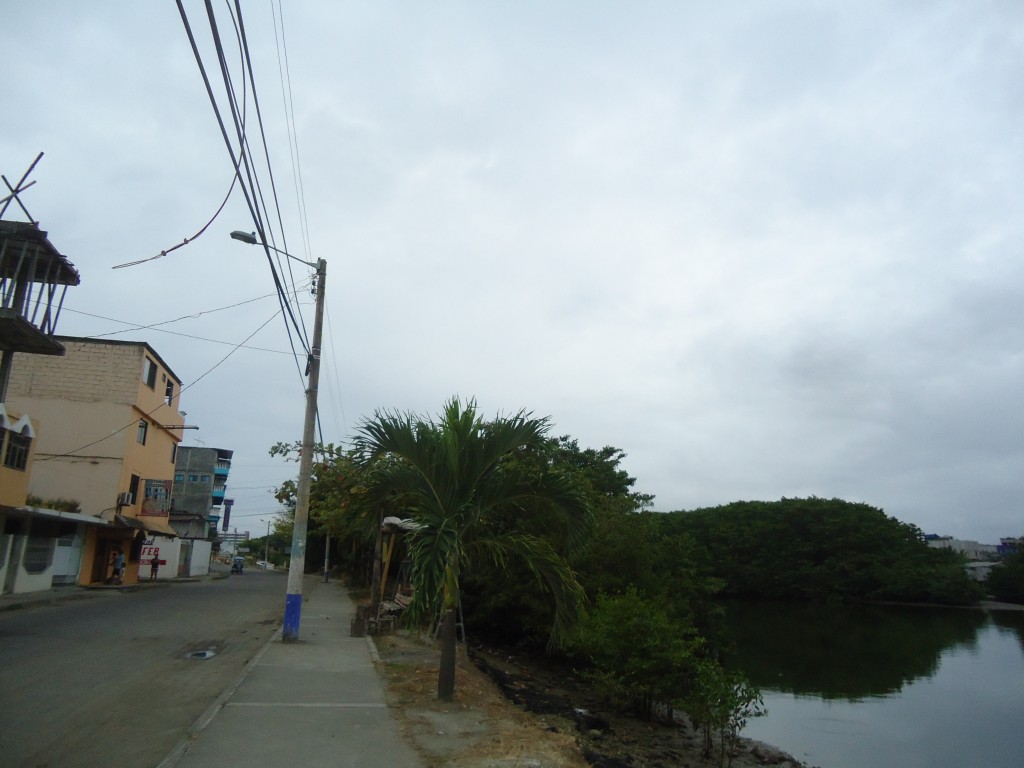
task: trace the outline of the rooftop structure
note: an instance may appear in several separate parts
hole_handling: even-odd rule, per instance
[[[64,355],[64,347],[53,338],[67,287],[80,285],[80,276],[73,264],[50,242],[47,232],[40,229],[38,222],[32,220],[18,194],[32,184],[25,184],[25,180],[40,158],[40,154],[8,195],[0,201],[0,316],[0,403],[5,399],[14,352],[45,355]],[[3,218],[15,202],[30,221],[22,222]]]

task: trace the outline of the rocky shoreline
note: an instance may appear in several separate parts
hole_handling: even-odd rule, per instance
[[[684,718],[675,718],[673,723],[646,720],[612,709],[567,669],[545,659],[516,654],[504,649],[479,646],[468,649],[469,660],[493,681],[508,700],[540,719],[547,730],[572,731],[587,762],[600,768],[653,768],[657,766],[687,766],[695,768],[718,765],[717,758],[703,758],[701,736]],[[782,768],[808,768],[805,764],[769,745],[749,739],[741,739],[731,764],[737,768],[750,768],[754,766],[778,766]]]

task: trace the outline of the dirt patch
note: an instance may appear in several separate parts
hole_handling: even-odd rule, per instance
[[[382,661],[379,668],[387,683],[386,692],[388,702],[402,724],[407,736],[429,767],[454,766],[458,768],[586,768],[587,764],[570,733],[549,730],[543,721],[518,708],[504,697],[493,681],[469,661],[461,650],[457,658],[455,698],[453,702],[439,702],[436,696],[439,653],[435,644],[402,633],[375,638]]]
[[[436,694],[439,653],[435,643],[402,632],[375,638],[382,660],[379,667],[387,683],[388,701],[428,767],[455,766],[462,768],[584,768],[590,764],[602,768],[649,768],[674,766],[713,768],[719,761],[702,757],[700,736],[684,723],[674,726],[647,721],[611,709],[567,670],[542,659],[515,656],[497,649],[471,648],[468,658],[461,646],[457,660],[455,699],[450,704],[437,701]],[[763,766],[799,768],[804,765],[771,746],[744,739],[731,764],[736,768]]]

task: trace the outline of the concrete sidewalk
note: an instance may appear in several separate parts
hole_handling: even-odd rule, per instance
[[[419,768],[424,764],[405,739],[384,701],[384,685],[373,665],[372,645],[368,638],[350,637],[350,623],[356,609],[343,586],[336,583],[323,584],[306,580],[298,642],[283,644],[279,632],[250,663],[234,686],[230,687],[190,729],[190,735],[176,746],[157,768],[205,768],[223,765],[257,766],[261,768]]]

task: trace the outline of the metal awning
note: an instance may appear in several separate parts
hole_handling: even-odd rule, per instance
[[[1,510],[12,516],[40,517],[61,522],[80,523],[96,526],[109,527],[110,523],[98,517],[86,514],[28,506],[15,507],[0,505]]]
[[[178,533],[162,518],[137,518],[116,514],[115,521],[120,525],[142,531],[143,533],[159,535],[174,538],[178,538]]]

